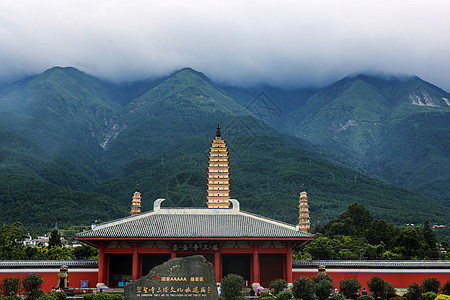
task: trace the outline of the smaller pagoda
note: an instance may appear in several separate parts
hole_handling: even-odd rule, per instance
[[[216,136],[212,141],[209,153],[207,180],[207,204],[208,208],[230,208],[230,173],[228,149],[226,142],[221,136],[220,126],[218,123]]]
[[[301,231],[309,233],[310,231],[310,217],[308,201],[308,199],[307,194],[302,185],[302,192],[300,192],[299,203],[299,207],[298,205],[299,211],[299,224],[298,224]]]
[[[139,191],[139,187],[137,184],[136,190],[134,193],[132,200],[131,211],[131,216],[133,216],[137,215],[141,213],[141,194]]]

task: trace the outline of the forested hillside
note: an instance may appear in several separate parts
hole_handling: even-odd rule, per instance
[[[300,132],[328,120],[328,114],[318,117],[333,98],[328,89],[316,92],[312,89],[291,90],[271,89],[277,96],[269,100],[283,112],[272,120],[258,110],[265,100],[253,99],[251,107],[245,104],[253,89],[226,88],[218,86],[202,74],[188,68],[161,79],[125,84],[106,83],[72,68],[53,68],[40,75],[3,88],[0,92],[0,202],[5,208],[0,217],[5,223],[22,222],[26,231],[41,232],[55,226],[88,225],[96,220],[104,221],[128,215],[132,194],[138,182],[143,196],[143,210],[150,210],[156,198],[166,198],[166,206],[204,206],[206,199],[206,173],[208,148],[219,122],[230,150],[231,170],[231,196],[239,200],[244,210],[296,224],[299,191],[304,184],[309,196],[313,224],[323,223],[335,218],[351,203],[358,202],[368,208],[376,218],[382,218],[401,226],[407,223],[422,223],[428,218],[432,223],[447,224],[450,208],[439,194],[446,188],[446,140],[438,138],[450,132],[443,123],[447,119],[446,107],[423,107],[434,114],[406,114],[413,119],[397,118],[397,131],[382,140],[389,151],[361,164],[361,158],[372,150],[367,139],[356,141],[359,135],[364,136],[364,130],[347,139],[355,143],[349,146],[335,146],[320,141],[310,142]],[[368,100],[369,107],[355,109],[359,115],[378,120],[374,112],[392,107],[379,95],[379,102]],[[383,164],[379,174],[383,171],[392,183],[368,177],[357,170],[370,171],[375,161]],[[397,186],[391,183],[405,184],[399,173],[416,185],[421,184],[428,197]],[[423,168],[424,180],[409,172],[413,165]],[[366,83],[353,83],[347,79],[344,86],[365,86],[360,92],[370,91]],[[425,149],[435,149],[424,153],[416,150],[415,133]],[[410,125],[422,122],[422,117],[429,121],[429,127],[416,126],[416,131],[409,129]],[[443,170],[439,174],[428,160],[434,157]],[[326,140],[327,130],[321,129],[313,134]],[[286,134],[288,125],[298,137]],[[348,153],[361,149],[354,158]],[[423,137],[422,129],[433,133]],[[355,98],[352,105],[363,105]],[[405,146],[411,152],[405,157]],[[333,93],[338,98],[343,90]],[[395,151],[395,146],[401,147],[402,151]],[[309,111],[311,116],[302,116]]]

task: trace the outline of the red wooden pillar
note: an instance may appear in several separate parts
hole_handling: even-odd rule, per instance
[[[105,283],[105,258],[104,247],[102,242],[100,242],[99,249],[99,264],[98,279],[98,283]]]
[[[292,283],[293,282],[292,265],[292,248],[290,244],[288,243],[286,246],[286,280],[288,283]]]
[[[216,252],[214,255],[214,264],[216,280],[217,282],[221,282],[221,259],[220,252]]]
[[[253,283],[260,283],[260,263],[259,258],[258,247],[257,243],[254,244],[253,253]]]
[[[132,280],[135,281],[138,279],[139,279],[139,257],[137,244],[135,241],[133,248],[132,267]]]
[[[171,252],[171,259],[176,258],[176,252]]]

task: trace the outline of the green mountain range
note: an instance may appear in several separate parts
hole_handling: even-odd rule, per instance
[[[449,134],[448,111],[445,92],[417,78],[384,80],[366,76],[347,78],[321,90],[309,89],[287,90],[266,87],[261,94],[258,89],[219,86],[197,71],[187,68],[164,78],[125,84],[116,84],[102,81],[72,68],[55,67],[38,76],[10,85],[3,85],[0,91],[0,203],[6,208],[0,214],[2,222],[21,221],[29,231],[35,232],[56,226],[88,225],[96,220],[106,220],[128,215],[132,194],[138,182],[143,196],[143,210],[150,210],[156,198],[166,198],[166,206],[204,206],[206,199],[206,172],[209,144],[215,133],[215,128],[219,122],[229,146],[232,172],[231,195],[240,201],[244,210],[294,223],[298,215],[298,194],[303,184],[309,193],[312,223],[325,222],[340,215],[348,205],[356,201],[367,207],[375,218],[383,218],[398,225],[421,223],[427,218],[434,223],[447,224],[450,208],[445,197],[439,197],[448,187],[448,139],[439,138]],[[426,132],[427,136],[415,137]],[[406,149],[408,157],[400,149]]]

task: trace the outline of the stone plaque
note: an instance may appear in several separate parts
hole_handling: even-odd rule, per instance
[[[215,274],[213,265],[206,260],[202,255],[196,255],[182,258],[175,258],[153,268],[148,275],[126,285],[124,289],[125,300],[144,300],[150,297],[154,300],[154,297],[166,299],[211,299],[218,300],[218,295]]]

